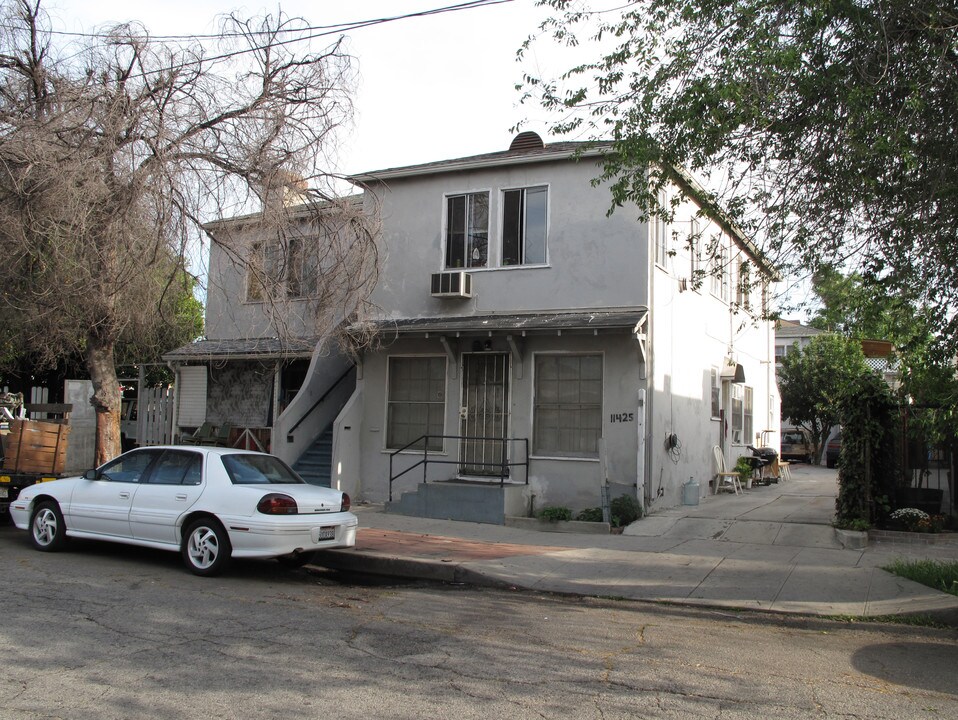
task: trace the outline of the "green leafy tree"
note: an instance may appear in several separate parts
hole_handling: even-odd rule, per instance
[[[892,395],[886,383],[874,373],[866,372],[854,378],[844,387],[837,404],[843,429],[841,454],[839,462],[839,490],[836,500],[836,525],[848,527],[857,520],[872,524],[882,522],[885,509],[890,508],[902,478],[898,465],[899,454],[897,445],[899,412],[897,400]]]
[[[837,331],[851,338],[888,340],[894,347],[894,360],[900,380],[899,394],[910,417],[907,427],[912,439],[933,445],[955,444],[958,436],[958,379],[952,354],[943,353],[934,341],[935,320],[933,310],[864,280],[859,274],[843,275],[832,267],[826,265],[814,274],[813,289],[822,304],[809,324],[822,329]]]
[[[860,343],[830,332],[813,337],[807,346],[785,355],[778,373],[782,417],[799,426],[806,427],[813,439],[816,455],[819,454],[832,427],[840,423],[841,415],[840,401],[846,388],[864,374],[873,375],[866,365]]]
[[[955,38],[958,10],[953,3],[928,0],[869,0],[838,2],[815,0],[640,0],[594,14],[578,0],[539,0],[553,12],[536,41],[547,35],[589,57],[558,78],[527,76],[523,85],[528,95],[554,114],[554,132],[612,140],[602,178],[611,184],[614,206],[634,201],[644,212],[658,212],[659,190],[677,166],[701,175],[737,225],[764,243],[766,252],[785,270],[813,270],[826,263],[857,262],[862,283],[876,285],[934,309],[935,335],[953,349],[958,346],[958,314],[952,311],[958,291],[958,142],[958,63]]]

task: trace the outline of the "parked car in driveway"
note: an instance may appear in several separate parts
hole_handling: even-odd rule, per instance
[[[796,461],[810,463],[813,461],[814,453],[814,445],[812,441],[811,435],[805,428],[787,428],[782,430],[781,449],[781,458],[786,461]]]
[[[841,432],[838,432],[834,437],[827,442],[825,452],[826,466],[829,468],[835,468],[838,462],[841,450],[842,439]]]
[[[24,489],[9,508],[16,527],[29,531],[31,544],[40,551],[61,550],[69,537],[104,540],[180,552],[188,570],[198,575],[214,575],[224,571],[232,557],[257,558],[278,558],[281,562],[298,565],[308,561],[316,549],[354,546],[358,519],[351,512],[348,494],[308,484],[279,459],[271,455],[227,448],[167,446],[135,449],[81,476],[41,483]]]

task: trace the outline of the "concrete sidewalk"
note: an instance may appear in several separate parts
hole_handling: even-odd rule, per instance
[[[358,506],[360,529],[355,549],[322,552],[316,563],[340,569],[451,582],[520,587],[540,591],[822,616],[879,616],[903,614],[931,615],[958,626],[958,598],[894,576],[880,569],[897,557],[958,560],[958,541],[937,537],[935,544],[884,543],[856,550],[842,548],[831,525],[837,488],[835,470],[793,465],[791,481],[745,491],[742,495],[726,494],[704,498],[698,506],[680,507],[652,513],[616,536],[554,533],[492,525],[408,517],[383,513],[382,506]]]

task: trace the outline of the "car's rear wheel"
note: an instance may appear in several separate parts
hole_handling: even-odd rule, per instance
[[[222,573],[229,564],[231,557],[231,547],[227,533],[220,523],[212,518],[198,518],[187,525],[183,535],[181,554],[187,567],[192,573],[202,576],[213,576]]]
[[[34,548],[41,551],[52,552],[62,549],[66,541],[66,528],[63,516],[57,503],[53,501],[46,501],[39,504],[33,512],[30,525],[30,540]]]

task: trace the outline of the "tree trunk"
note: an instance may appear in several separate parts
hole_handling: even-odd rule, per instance
[[[95,465],[100,465],[120,454],[121,450],[120,437],[120,420],[121,398],[119,382],[116,374],[113,341],[98,337],[93,333],[89,333],[85,357],[94,392],[90,401],[96,413]]]

